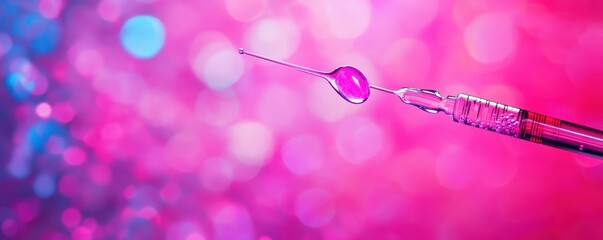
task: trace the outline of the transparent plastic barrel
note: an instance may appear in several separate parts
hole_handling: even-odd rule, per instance
[[[468,95],[464,94],[459,94],[456,99],[452,114],[454,121],[506,135],[567,150],[600,158],[603,158],[603,131],[579,125],[548,116]]]

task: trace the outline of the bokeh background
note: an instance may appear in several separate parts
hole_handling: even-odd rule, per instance
[[[324,80],[236,53],[239,46],[272,57],[327,71],[349,64],[363,71],[371,83],[390,88],[407,86],[440,90],[445,96],[465,92],[603,130],[603,2],[597,0],[503,1],[451,0],[284,0],[107,0],[93,1],[39,0],[2,0],[0,6],[0,238],[11,239],[370,239],[603,239],[603,161],[459,125],[443,114],[433,115],[403,104],[394,96],[374,91],[366,104],[352,105],[340,98]]]

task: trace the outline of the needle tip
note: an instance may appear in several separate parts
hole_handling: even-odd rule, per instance
[[[239,54],[244,54],[245,52],[244,48],[239,48],[238,50]]]

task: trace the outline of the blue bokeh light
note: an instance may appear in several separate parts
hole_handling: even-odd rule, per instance
[[[18,144],[13,150],[12,156],[7,165],[7,170],[10,175],[18,179],[22,179],[28,176],[31,171],[30,167],[30,163],[32,158],[32,151],[31,147],[28,142],[23,142],[25,143]]]
[[[155,17],[147,15],[140,15],[128,19],[121,29],[120,37],[122,45],[128,53],[137,58],[145,59],[153,57],[160,51],[164,44],[165,40],[165,30],[163,25],[160,20]]]
[[[45,198],[51,196],[55,191],[55,184],[54,180],[51,175],[45,174],[39,174],[34,181],[33,186],[35,192],[38,197]]]
[[[50,53],[55,50],[59,42],[60,34],[60,28],[56,21],[48,20],[45,26],[43,31],[36,37],[32,40],[31,44],[31,48],[35,53],[42,54],[46,54]]]
[[[20,73],[10,73],[6,78],[6,86],[10,93],[14,98],[18,100],[22,100],[30,96],[31,93],[35,87],[35,82],[30,80],[24,75]]]
[[[41,152],[45,151],[47,142],[50,137],[54,135],[61,136],[65,135],[65,130],[60,124],[53,120],[49,121],[39,121],[35,123],[30,127],[26,133],[26,140],[30,145],[32,150],[36,152]]]
[[[12,25],[12,31],[13,35],[30,44],[30,49],[37,54],[47,54],[52,52],[58,45],[60,38],[60,27],[56,21],[47,19],[37,13],[30,13],[20,16]]]

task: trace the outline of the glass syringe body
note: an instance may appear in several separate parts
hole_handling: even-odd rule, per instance
[[[444,112],[452,117],[454,121],[467,125],[530,141],[596,157],[603,158],[603,131],[579,125],[552,117],[511,106],[464,94],[443,98],[437,91],[411,88],[405,88],[395,91],[385,89],[375,86],[371,86],[378,90],[389,91],[397,95],[406,103],[416,106],[425,111],[431,113]]]
[[[579,125],[548,116],[487,100],[464,94],[459,94],[455,100],[454,109],[451,114],[454,121],[518,138],[555,147],[596,157],[603,158],[603,131]]]

